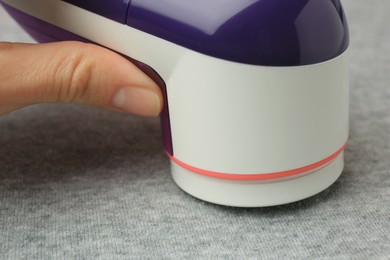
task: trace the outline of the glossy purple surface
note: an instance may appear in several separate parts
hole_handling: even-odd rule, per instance
[[[336,0],[242,0],[238,1],[214,0],[198,0],[194,1],[176,0],[132,0],[128,13],[127,24],[138,29],[183,46],[202,53],[223,59],[250,64],[280,66],[292,66],[312,64],[325,61],[336,57],[346,50],[349,44],[348,27],[340,2]]]
[[[128,7],[130,0],[62,0],[64,1],[80,7],[108,18],[122,23],[126,23],[126,19],[127,15]]]
[[[204,54],[223,59],[249,64],[275,66],[292,66],[313,64],[325,61],[336,57],[345,51],[349,43],[348,27],[340,1],[336,0],[244,0],[237,1],[215,0],[131,0],[67,0],[65,1],[122,23],[126,23],[131,26],[140,30]]]
[[[35,39],[39,42],[44,43],[66,40],[72,40],[86,42],[91,42],[84,38],[37,19],[6,5],[0,2],[0,3],[5,9],[24,29],[27,32]],[[171,133],[168,104],[167,99],[166,87],[164,82],[153,69],[143,63],[130,58],[126,57],[134,63],[139,68],[156,82],[160,87],[163,93],[164,99],[164,106],[160,116],[164,150],[173,156],[173,151]]]

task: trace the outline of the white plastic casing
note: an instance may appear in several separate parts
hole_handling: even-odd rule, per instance
[[[348,75],[348,51],[333,59],[319,64],[290,67],[273,67],[249,65],[218,59],[198,53],[63,2],[51,0],[2,0],[6,3],[26,13],[143,62],[155,69],[166,82],[173,149],[172,173],[175,181],[181,188],[196,197],[214,203],[233,206],[250,207],[269,206],[293,202],[313,195],[325,189],[337,179],[343,168],[343,151],[348,135],[349,80]]]
[[[173,177],[181,188],[196,197],[218,204],[247,207],[269,206],[283,204],[307,198],[325,189],[339,177],[343,168],[343,152],[348,136],[348,100],[349,95],[348,78],[348,56],[347,52],[336,58],[316,65],[289,67],[269,67],[246,65],[216,59],[197,54],[187,54],[169,81],[169,100],[174,156],[171,164]]]

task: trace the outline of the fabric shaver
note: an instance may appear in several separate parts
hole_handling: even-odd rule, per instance
[[[340,0],[244,0],[236,1],[214,0],[32,0],[0,0],[5,9],[34,37],[41,42],[65,40],[83,40],[99,44],[127,56],[146,69],[151,68],[159,75],[156,79],[164,93],[165,103],[161,118],[164,147],[171,161],[171,171],[174,180],[184,191],[200,199],[218,204],[242,207],[257,207],[279,205],[304,199],[320,192],[336,181],[342,172],[344,163],[343,154],[348,138],[349,91],[348,64],[349,31],[345,15]]]

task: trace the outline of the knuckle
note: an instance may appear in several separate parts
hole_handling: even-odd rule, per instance
[[[55,73],[55,79],[61,81],[54,84],[58,86],[57,93],[57,101],[64,103],[71,103],[75,102],[82,101],[86,98],[91,84],[90,83],[92,77],[93,67],[93,61],[90,55],[86,55],[87,51],[84,51],[89,46],[79,46],[84,52],[79,52],[70,54],[65,57],[58,65],[57,69]]]

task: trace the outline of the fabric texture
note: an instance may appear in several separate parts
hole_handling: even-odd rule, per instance
[[[276,207],[247,209],[218,206],[198,200],[181,191],[174,183],[169,173],[169,161],[162,148],[159,123],[157,119],[144,119],[79,105],[33,105],[0,118],[0,259],[260,259],[390,259],[390,33],[389,20],[390,2],[386,0],[344,0],[344,5],[351,31],[351,75],[350,138],[345,154],[345,170],[338,181],[324,192],[303,201]],[[32,41],[1,9],[0,14],[0,41]]]

